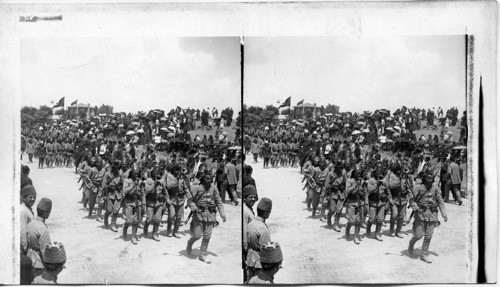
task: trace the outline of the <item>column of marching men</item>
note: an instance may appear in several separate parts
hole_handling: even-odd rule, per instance
[[[105,227],[114,232],[118,232],[117,223],[120,211],[125,222],[122,229],[123,239],[130,239],[133,244],[137,244],[139,240],[138,230],[142,229],[144,237],[160,241],[159,230],[162,225],[162,219],[166,217],[167,231],[167,237],[180,238],[179,233],[180,226],[185,225],[191,220],[190,230],[192,234],[186,249],[189,256],[194,242],[203,237],[199,259],[207,262],[207,251],[213,227],[218,225],[217,212],[224,222],[226,218],[224,209],[225,195],[221,198],[217,185],[220,174],[231,177],[236,158],[226,157],[224,165],[219,162],[217,172],[213,172],[212,167],[205,164],[207,158],[203,157],[195,166],[189,168],[188,158],[176,153],[171,153],[167,160],[163,159],[157,160],[155,154],[149,150],[138,160],[114,157],[108,161],[98,157],[85,156],[77,168],[80,178],[82,194],[82,202],[88,218],[103,222]],[[228,186],[228,191],[232,200],[231,204],[238,205],[235,189]],[[184,213],[188,206],[190,210],[189,216]]]

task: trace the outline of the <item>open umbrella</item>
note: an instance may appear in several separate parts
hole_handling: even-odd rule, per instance
[[[123,124],[119,124],[118,126],[119,128],[123,128],[125,126]]]
[[[348,123],[343,126],[345,127],[350,127],[350,123],[349,125]]]
[[[133,135],[136,133],[133,131],[129,131],[125,134],[128,135]]]
[[[352,132],[352,135],[357,135],[362,133],[358,130],[356,130]]]
[[[362,130],[362,132],[367,133],[369,133],[370,132],[368,128],[366,128]]]
[[[144,130],[143,129],[139,129],[135,132],[140,133],[144,133]]]
[[[159,129],[163,131],[168,131],[168,128],[164,127],[163,127]]]
[[[401,131],[401,127],[397,126],[395,126],[392,128],[399,130],[397,131]]]
[[[391,127],[387,127],[386,130],[392,132],[394,132],[394,129]]]

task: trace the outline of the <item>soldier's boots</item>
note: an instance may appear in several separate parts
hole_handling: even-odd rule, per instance
[[[350,239],[350,230],[352,225],[348,223],[346,227],[345,234],[346,240],[349,241]]]
[[[366,227],[366,235],[369,236],[371,235],[371,231],[372,223],[373,222],[369,221]]]
[[[128,222],[127,224],[126,222],[123,227],[123,232],[122,236],[123,234],[123,239],[126,240],[127,238],[127,233],[129,226]]]
[[[171,237],[172,235],[172,221],[170,220],[168,220],[167,227],[167,237]]]
[[[136,245],[138,240],[137,235],[137,231],[138,227],[137,225],[133,225],[132,228],[132,235],[131,240],[132,244]]]
[[[186,252],[188,256],[191,256],[192,252],[192,246],[196,240],[194,237],[191,237],[188,241],[186,249]]]
[[[394,224],[395,226],[394,221],[391,220],[390,225],[390,236],[393,237],[395,236],[394,226]]]
[[[143,223],[142,222],[142,218],[141,220],[138,224],[137,227],[143,229],[144,227]]]
[[[327,224],[330,228],[332,225],[332,219],[331,221],[333,214],[334,216],[334,212],[329,210],[327,214]]]
[[[116,227],[116,225],[117,215],[115,214],[112,215],[111,228],[110,227],[111,231],[116,232],[118,231]]]
[[[408,251],[409,255],[412,256],[414,255],[414,246],[416,242],[417,241],[415,237],[412,237],[409,242]]]
[[[339,225],[340,216],[342,215],[339,214],[335,214],[335,222],[333,228],[335,231],[339,232],[341,231]]]
[[[146,238],[148,235],[148,231],[149,225],[150,225],[148,221],[146,221],[144,226],[143,229],[143,233]]]
[[[396,237],[401,238],[403,238],[403,235],[401,234],[402,224],[403,226],[403,222],[404,221],[400,220],[397,222],[396,233]]]
[[[308,197],[307,200],[307,205],[308,211],[310,209],[312,201],[312,199]]]
[[[109,228],[109,214],[110,216],[109,212],[106,211],[104,215],[104,224],[106,228]]]
[[[428,251],[430,244],[431,239],[429,238],[424,238],[422,246],[422,253],[420,257],[421,260],[427,263],[432,263],[432,262],[428,256]]]
[[[361,228],[365,228],[366,230],[367,226],[365,220],[365,219],[364,217],[361,223]]]
[[[355,234],[354,238],[356,239],[356,237],[358,241],[359,242],[363,241],[362,240],[361,237],[359,233],[360,233],[361,226],[360,225],[356,225],[355,228]],[[356,244],[356,240],[355,241]],[[359,243],[357,243],[358,245]]]
[[[102,222],[103,221],[102,216],[102,209],[100,208],[98,208],[97,213],[97,219],[95,219],[99,222]]]
[[[421,255],[420,258],[421,260],[427,263],[432,263],[432,262],[428,256],[428,255],[429,254],[425,253]]]
[[[207,252],[208,246],[210,239],[207,239],[203,238],[202,241],[200,249],[201,252],[199,256],[199,260],[202,261],[206,263],[211,263],[211,261],[207,259]]]
[[[375,239],[379,241],[383,241],[381,234],[381,231],[382,223],[377,223],[376,226]]]
[[[181,238],[179,234],[177,233],[179,228],[180,222],[176,221],[174,225],[174,230],[173,228],[172,236],[179,239],[180,238]]]
[[[156,241],[160,241],[158,233],[159,225],[159,223],[154,223],[153,228],[153,232],[152,239]]]

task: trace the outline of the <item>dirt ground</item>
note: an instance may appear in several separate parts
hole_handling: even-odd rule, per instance
[[[208,250],[211,264],[207,264],[195,259],[187,258],[185,249],[190,235],[188,226],[181,226],[181,239],[166,237],[166,225],[160,228],[160,243],[143,236],[142,230],[138,230],[139,242],[134,246],[129,240],[123,241],[122,234],[123,219],[119,218],[117,222],[120,226],[117,233],[104,229],[104,225],[94,219],[87,219],[81,203],[82,194],[77,183],[78,175],[74,173],[74,168],[50,168],[38,169],[38,161],[28,165],[26,154],[21,162],[30,166],[31,171],[30,175],[37,190],[37,203],[43,196],[52,199],[53,203],[52,213],[47,221],[52,241],[60,241],[65,245],[67,256],[66,267],[58,277],[58,284],[134,284],[177,283],[181,284],[196,283],[217,284],[215,283],[238,284],[243,280],[241,268],[241,206],[224,205],[228,219],[224,224],[219,216],[220,226],[214,229]],[[201,239],[193,245],[193,255],[198,255]],[[188,208],[184,216],[189,214]]]
[[[366,239],[365,230],[361,228],[362,243],[356,246],[353,241],[345,241],[345,225],[347,221],[344,217],[340,218],[341,232],[336,232],[328,227],[326,223],[319,220],[319,216],[312,219],[305,202],[306,197],[301,184],[302,176],[299,172],[299,168],[276,168],[262,169],[262,159],[255,165],[253,159],[246,162],[254,168],[253,177],[256,181],[259,198],[267,197],[273,200],[273,209],[267,224],[271,231],[271,239],[281,244],[284,258],[283,268],[275,275],[275,284],[327,283],[466,283],[466,240],[467,236],[466,199],[462,207],[452,203],[446,204],[449,220],[445,223],[440,214],[441,226],[436,229],[429,249],[433,263],[427,264],[420,260],[418,255],[410,258],[407,249],[409,241],[412,236],[411,224],[403,227],[404,239],[388,236],[389,223],[383,227],[383,242],[379,242],[371,237]],[[422,239],[415,246],[415,254],[420,254]]]

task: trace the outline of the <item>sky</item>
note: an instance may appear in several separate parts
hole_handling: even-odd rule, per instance
[[[24,38],[21,42],[21,84],[22,106],[31,106],[50,105],[51,100],[57,102],[60,98],[65,97],[65,107],[76,101],[93,106],[104,104],[113,106],[115,112],[136,112],[159,108],[167,111],[178,106],[185,108],[216,108],[220,111],[227,107],[232,107],[236,114],[241,109],[240,39],[236,37],[172,38]]]
[[[341,111],[359,112],[384,108],[394,111],[402,106],[423,108],[442,107],[445,112],[448,108],[457,107],[460,112],[465,110],[465,36],[381,36],[365,38],[345,37],[245,37],[244,101],[246,105],[256,105],[260,106],[273,105],[278,106],[277,101],[284,102],[286,98],[291,97],[292,106],[304,98],[306,103],[321,105],[334,104],[339,106]]]

